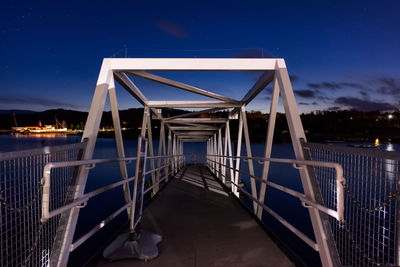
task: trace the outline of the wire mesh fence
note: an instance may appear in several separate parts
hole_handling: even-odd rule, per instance
[[[58,224],[59,216],[55,217],[43,224],[40,222],[41,212],[41,179],[43,176],[43,168],[49,162],[70,161],[79,159],[83,151],[85,143],[79,143],[75,144],[62,145],[22,151],[5,153],[0,153],[0,266],[48,266],[50,252]],[[51,189],[54,193],[51,197],[52,209],[63,205],[74,169],[69,167],[59,169],[53,174],[55,178]]]
[[[400,153],[374,149],[358,148],[324,144],[304,143],[303,147],[310,152],[311,160],[338,163],[342,165],[346,182],[345,187],[345,206],[344,223],[337,222],[334,218],[330,218],[331,227],[341,261],[344,266],[363,266],[398,265],[398,226],[396,220],[399,216],[399,169]],[[334,171],[316,167],[315,170],[325,205],[332,209],[336,209],[336,184]]]

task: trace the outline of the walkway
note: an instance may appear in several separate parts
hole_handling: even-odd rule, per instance
[[[148,262],[133,260],[122,261],[110,263],[102,259],[94,266],[144,266],[148,267],[157,266],[280,266],[295,266],[268,236],[252,217],[235,201],[228,197],[221,186],[213,177],[206,167],[199,165],[189,165],[180,172],[166,187],[144,212],[143,228],[161,235],[163,239],[159,246],[160,254],[158,258]]]

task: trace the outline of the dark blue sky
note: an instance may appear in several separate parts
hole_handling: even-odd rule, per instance
[[[400,108],[400,1],[170,1],[5,1],[0,2],[0,109],[20,109],[43,110],[53,108],[88,110],[103,57],[125,57],[125,46],[129,57],[285,57],[289,72],[292,76],[300,111],[355,108],[361,110],[392,110]],[[165,76],[239,99],[245,94],[257,77],[258,73],[160,73]],[[167,87],[137,79],[137,84],[150,99],[189,99],[189,94],[174,90],[166,94]],[[138,107],[137,103],[119,88],[117,93],[121,108]],[[268,90],[259,96],[249,108],[265,111],[268,103]]]

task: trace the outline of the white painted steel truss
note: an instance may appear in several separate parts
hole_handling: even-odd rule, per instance
[[[87,146],[82,160],[91,160],[92,158],[99,127],[107,96],[109,96],[119,159],[125,159],[114,79],[144,107],[141,136],[147,138],[151,169],[158,171],[151,172],[153,194],[157,193],[161,169],[165,167],[165,173],[170,174],[169,165],[174,173],[184,164],[173,156],[183,154],[183,142],[207,142],[207,165],[226,184],[230,179],[232,194],[239,196],[239,188],[241,168],[241,160],[247,160],[251,187],[250,197],[253,201],[253,212],[261,219],[264,210],[263,206],[267,185],[272,185],[268,180],[269,160],[263,160],[262,182],[257,190],[254,174],[253,160],[246,114],[246,107],[269,83],[273,82],[273,87],[266,139],[264,158],[270,158],[279,96],[281,97],[289,128],[296,160],[301,162],[306,159],[300,142],[306,139],[284,59],[175,59],[135,59],[104,59],[102,65],[82,139],[87,141]],[[190,85],[153,74],[150,71],[265,71],[241,100],[237,100]],[[329,242],[326,223],[316,205],[320,205],[316,196],[315,182],[310,175],[308,168],[298,168],[305,193],[301,197],[314,205],[308,206],[310,216],[316,240],[314,248],[319,251],[323,266],[334,266],[332,246]],[[151,101],[145,95],[145,88],[141,91],[128,75],[139,77],[214,99],[207,101]],[[58,238],[56,254],[52,255],[52,263],[58,266],[66,266],[79,213],[79,208],[72,208],[66,217],[65,230]],[[88,172],[87,168],[80,168],[74,199],[83,198]],[[161,120],[158,156],[155,156],[152,137],[151,118]],[[191,112],[167,118],[162,116],[161,108],[205,108],[200,111]],[[238,136],[235,158],[233,154],[229,122],[233,119],[239,119]],[[207,114],[219,110],[227,110],[228,114],[226,118],[198,117],[202,114]],[[128,184],[124,183],[124,192],[127,205],[132,202],[131,194]],[[125,160],[120,160],[120,168],[123,179],[128,179]],[[245,158],[240,154],[243,137],[246,154]],[[164,156],[171,164],[162,165],[161,160]],[[128,214],[135,211],[127,208]]]

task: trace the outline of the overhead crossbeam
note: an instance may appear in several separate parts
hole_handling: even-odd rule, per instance
[[[172,130],[187,131],[194,131],[198,130],[205,131],[212,131],[217,130],[221,127],[212,126],[208,126],[204,125],[206,126],[196,126],[192,127],[186,126],[170,126],[171,131]]]
[[[177,119],[169,120],[168,123],[194,123],[198,124],[203,123],[224,123],[229,119],[225,118],[181,118]]]
[[[187,136],[210,136],[214,134],[214,132],[200,131],[189,131],[179,132],[175,131],[175,134],[178,136],[184,135]]]
[[[239,101],[214,93],[205,90],[189,85],[179,82],[175,81],[159,76],[143,71],[129,71],[129,73],[133,74],[136,76],[143,78],[161,83],[167,85],[180,89],[181,89],[194,93],[212,98],[220,100],[227,102],[239,104]]]
[[[229,103],[221,101],[148,101],[148,106],[154,108],[232,108],[239,107],[242,105],[239,103]]]
[[[166,118],[165,117],[165,121],[167,121],[178,118],[183,118],[195,116],[203,114],[208,113],[214,112],[226,108],[209,108],[211,109],[207,109],[199,111],[194,112],[190,112],[183,114],[178,115]]]
[[[276,62],[281,60],[284,65],[284,59],[268,58],[247,58],[249,59],[239,58],[111,58],[104,60],[109,60],[112,69],[126,72],[135,70],[158,71],[256,71],[275,70]]]

